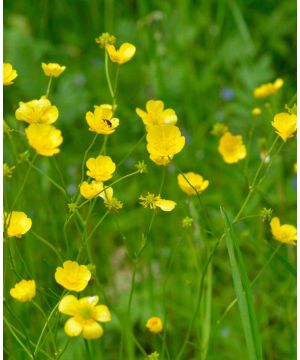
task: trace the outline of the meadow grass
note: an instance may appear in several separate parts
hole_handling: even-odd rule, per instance
[[[272,237],[268,220],[262,222],[261,209],[269,209],[285,223],[296,224],[296,197],[294,164],[296,160],[296,137],[284,142],[277,137],[271,125],[274,115],[295,104],[295,45],[296,2],[224,1],[112,1],[81,0],[31,1],[8,1],[4,2],[4,62],[10,62],[19,73],[13,85],[4,88],[4,162],[15,167],[12,177],[4,179],[4,211],[23,210],[33,221],[32,229],[20,239],[5,237],[3,249],[4,295],[4,356],[8,359],[143,359],[156,351],[165,360],[296,359],[296,247],[276,242]],[[55,269],[69,259],[91,265],[92,279],[80,296],[99,295],[112,312],[112,321],[104,325],[103,338],[86,342],[82,337],[69,338],[63,331],[66,315],[59,314],[58,303],[66,291],[54,281]],[[52,61],[66,66],[66,71],[50,85],[49,98],[59,109],[57,127],[61,129],[64,140],[59,154],[52,157],[35,156],[24,135],[24,125],[14,117],[19,102],[37,99],[48,90],[48,81],[41,68],[41,62]],[[135,112],[136,107],[144,109],[148,99],[160,99],[178,114],[178,125],[186,139],[185,148],[165,167],[156,165],[148,157],[144,125]],[[118,213],[108,212],[101,199],[86,201],[78,196],[78,187],[86,170],[85,160],[100,153],[110,155],[118,167],[109,183],[124,206]],[[226,164],[218,151],[218,138],[210,133],[216,123],[225,123],[232,133],[242,135],[247,148],[247,158],[235,164]],[[120,123],[115,133],[107,137],[89,132],[84,116],[95,104],[118,104],[117,113]],[[105,59],[105,51],[97,46],[95,39],[105,30],[115,35],[119,43],[130,42],[136,46],[137,52],[131,61],[120,66],[116,91],[113,83],[119,67]],[[209,187],[199,196],[187,197],[178,187],[177,174],[194,170],[210,181]],[[176,209],[170,213],[142,208],[138,198],[149,191],[176,202]],[[19,303],[8,292],[22,278],[36,280],[38,293],[32,302]],[[269,99],[254,99],[252,94],[254,87],[280,77],[284,79],[284,87]],[[160,316],[164,325],[164,332],[154,335],[145,328],[146,320],[152,316]],[[149,172],[140,174],[134,165],[144,160]],[[264,148],[270,150],[270,162],[260,161]],[[262,115],[254,118],[250,112],[256,105],[262,109]],[[182,227],[182,221],[187,216],[193,219],[192,227]]]

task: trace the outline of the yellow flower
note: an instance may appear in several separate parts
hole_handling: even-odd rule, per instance
[[[146,326],[150,332],[154,333],[158,333],[162,331],[163,329],[163,325],[162,320],[158,317],[153,317],[149,318],[146,324]]]
[[[15,115],[17,120],[24,121],[30,124],[34,123],[52,124],[58,119],[59,113],[57,107],[52,105],[50,101],[43,96],[38,100],[33,100],[25,103],[20,101],[19,107],[16,111]]]
[[[36,285],[34,280],[22,280],[16,284],[15,285],[11,290],[10,288],[10,295],[15,299],[21,302],[26,302],[30,301],[35,297],[36,293]]]
[[[118,212],[123,206],[122,202],[117,199],[118,198],[113,197],[113,188],[111,187],[103,187],[103,191],[101,192],[99,196],[104,200],[104,203],[107,209],[109,210],[113,210],[116,212]]]
[[[235,163],[245,158],[247,154],[246,147],[244,146],[242,136],[238,135],[234,136],[230,132],[226,132],[220,139],[219,145],[218,149],[223,158],[223,160],[227,163]]]
[[[59,64],[55,63],[51,63],[45,64],[47,63],[42,63],[42,68],[46,76],[53,77],[58,77],[65,71],[66,67],[64,66],[60,66]]]
[[[32,225],[32,221],[24,212],[14,211],[10,212],[12,213],[4,213],[4,217],[7,228],[7,236],[10,237],[16,237],[20,238],[29,231]]]
[[[253,94],[254,97],[257,98],[265,97],[270,96],[274,94],[283,86],[284,82],[283,80],[279,78],[273,83],[269,83],[263,84],[260,86],[254,89]]]
[[[144,111],[139,108],[136,108],[136,112],[139,117],[143,120],[143,122],[146,126],[153,125],[173,124],[174,125],[177,121],[177,116],[174,110],[170,108],[164,110],[164,104],[162,101],[158,100],[149,100],[146,104],[146,108],[147,112]]]
[[[171,211],[175,208],[176,204],[177,203],[171,200],[161,199],[160,195],[156,195],[148,192],[147,195],[143,196],[142,195],[139,197],[140,203],[144,208],[156,209],[158,206],[161,210],[166,211]]]
[[[115,171],[116,167],[115,163],[112,160],[109,156],[104,156],[100,155],[96,158],[90,158],[87,160],[86,165],[89,170],[87,171],[87,175],[93,178],[97,181],[99,182],[103,182],[109,180],[112,176]]]
[[[281,225],[280,226],[280,221],[278,217],[273,217],[270,223],[271,229],[271,230],[273,237],[278,241],[283,242],[281,243],[293,244],[296,242],[297,238],[297,228],[292,225],[287,224]]]
[[[261,115],[262,112],[260,108],[258,107],[256,107],[252,109],[252,114],[253,116],[257,116]]]
[[[90,112],[90,111],[86,113],[86,120],[89,126],[89,130],[95,132],[99,134],[112,134],[119,125],[119,119],[117,118],[113,118],[113,109],[112,105],[106,104],[105,104],[98,106],[94,106],[94,109],[95,107],[94,113]]]
[[[60,130],[51,125],[47,124],[30,124],[25,130],[25,132],[29,145],[36,150],[37,153],[44,156],[52,156],[60,152],[59,147],[63,141],[62,135]]]
[[[275,115],[273,120],[272,125],[276,130],[276,132],[283,140],[286,143],[287,139],[293,137],[293,135],[297,128],[297,116],[294,114],[285,113],[283,112],[284,113],[279,113]]]
[[[108,54],[112,62],[115,62],[119,64],[123,64],[129,61],[134,55],[136,51],[136,47],[133,45],[129,43],[123,43],[117,51],[114,45],[107,45],[106,48]]]
[[[79,292],[85,289],[88,283],[91,278],[91,273],[85,265],[80,265],[75,261],[69,261],[71,260],[63,262],[63,267],[56,267],[55,278],[56,282],[68,290]]]
[[[17,72],[10,63],[3,63],[3,85],[5,85],[5,86],[13,84],[13,80],[18,76]]]
[[[147,149],[150,155],[150,159],[155,162],[159,165],[167,165],[169,162],[169,158],[172,158],[173,156],[181,151],[185,144],[185,137],[181,135],[179,128],[174,125],[161,125],[163,126],[156,125],[148,127],[147,140]]]
[[[86,339],[95,339],[101,337],[103,334],[103,327],[97,322],[109,322],[111,319],[111,314],[107,306],[103,305],[97,305],[99,298],[98,296],[92,296],[86,297],[79,299],[72,295],[65,295],[59,304],[59,311],[64,314],[72,316],[69,320],[65,323],[64,330],[67,335],[72,337],[82,335]]]
[[[179,187],[180,187],[183,192],[190,196],[195,195],[202,192],[207,188],[209,184],[209,180],[204,180],[202,176],[193,172],[187,172],[189,173],[179,174],[177,178]]]
[[[86,181],[82,182],[82,183],[80,186],[80,194],[86,199],[90,199],[94,197],[100,193],[103,189],[103,184],[102,182],[98,182],[94,180],[89,183]]]

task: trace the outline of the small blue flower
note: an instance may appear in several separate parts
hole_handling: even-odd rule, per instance
[[[235,96],[234,92],[231,88],[225,87],[222,89],[221,89],[220,93],[220,97],[225,101],[229,101],[233,100]]]

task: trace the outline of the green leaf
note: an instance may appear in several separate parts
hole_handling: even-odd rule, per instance
[[[222,208],[221,211],[225,225],[225,234],[226,244],[228,251],[234,286],[238,302],[240,314],[247,346],[248,354],[250,360],[262,360],[262,348],[260,336],[255,312],[252,297],[252,293],[248,276],[243,258],[231,224],[224,210]]]

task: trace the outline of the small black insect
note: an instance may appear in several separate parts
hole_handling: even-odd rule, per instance
[[[111,121],[107,119],[103,119],[104,122],[110,127],[112,127],[112,125]]]

